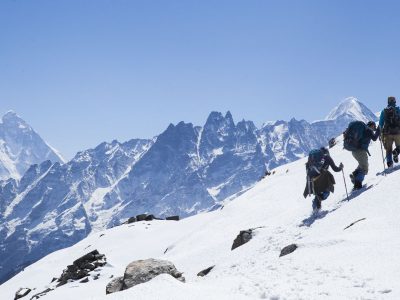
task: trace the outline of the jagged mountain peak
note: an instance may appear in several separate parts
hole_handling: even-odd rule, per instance
[[[16,115],[16,112],[13,110],[8,110],[4,115],[4,116],[9,115]]]
[[[225,117],[221,112],[213,111],[209,114],[209,115],[206,122],[206,126],[207,124],[220,123],[227,123],[232,126],[234,126],[234,121],[231,112],[229,111],[226,112]]]
[[[18,116],[15,111],[11,110],[7,111],[3,116],[3,118],[18,117]]]
[[[228,110],[225,115],[225,119],[229,120],[231,123],[234,123],[232,115],[230,111]]]
[[[17,179],[21,177],[31,164],[40,163],[48,159],[54,162],[58,161],[65,162],[61,155],[41,138],[28,123],[23,120],[16,112],[10,110],[1,118],[0,125],[0,179],[6,179],[10,177]]]
[[[341,101],[338,106],[333,109],[324,120],[333,120],[341,118],[346,118],[360,120],[366,122],[372,120],[376,121],[377,119],[374,113],[369,110],[364,104],[354,97],[348,97]]]
[[[3,126],[17,126],[21,129],[25,129],[26,128],[31,129],[31,128],[17,113],[12,110],[10,110],[4,114],[0,121],[0,124],[3,124]]]

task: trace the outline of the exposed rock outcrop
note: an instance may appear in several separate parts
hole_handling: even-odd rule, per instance
[[[15,293],[15,297],[14,300],[16,300],[24,297],[30,293],[31,291],[31,289],[29,288],[21,288]]]
[[[207,275],[215,266],[216,265],[209,267],[201,271],[196,275],[202,277],[203,277]]]
[[[161,274],[168,274],[172,276],[180,281],[185,282],[185,279],[182,275],[171,262],[165,260],[149,259],[141,260],[135,261],[129,264],[126,269],[123,277],[119,277],[114,279],[107,285],[106,290],[106,294],[128,289],[138,284],[146,282]]]
[[[295,251],[298,247],[296,244],[292,244],[290,245],[289,245],[285,247],[281,250],[280,257],[287,255]]]
[[[241,246],[251,240],[253,235],[253,229],[250,229],[246,230],[240,231],[239,235],[236,237],[231,248],[231,250],[234,250],[236,248]]]
[[[85,277],[89,276],[89,273],[97,268],[106,265],[106,258],[104,254],[100,254],[97,250],[92,250],[94,251],[90,252],[74,261],[72,265],[68,265],[58,280],[58,286],[64,285],[70,280],[74,281],[79,280]]]
[[[106,294],[108,294],[116,292],[123,290],[124,278],[125,277],[119,277],[115,278],[107,284],[106,289]]]

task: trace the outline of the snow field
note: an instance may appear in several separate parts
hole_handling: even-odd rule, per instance
[[[199,299],[400,299],[400,259],[398,255],[400,249],[399,226],[400,214],[398,178],[400,172],[394,171],[385,176],[377,175],[383,170],[379,141],[371,143],[370,171],[365,181],[371,188],[347,202],[342,173],[333,173],[336,181],[335,193],[322,203],[321,219],[309,219],[311,212],[311,197],[304,199],[302,195],[305,184],[305,159],[277,168],[274,175],[268,176],[251,189],[217,211],[197,215],[177,222],[171,221],[140,222],[121,226],[93,234],[72,247],[55,252],[32,265],[0,287],[0,299],[13,299],[15,291],[22,287],[37,288],[28,297],[49,287],[52,278],[60,276],[63,269],[83,254],[95,249],[106,255],[108,264],[100,270],[101,278],[84,283],[69,283],[49,293],[41,299]],[[182,283],[167,275],[161,275],[151,281],[111,295],[105,295],[105,288],[111,276],[122,276],[125,268],[131,261],[148,258],[167,259],[174,263],[179,271],[183,272],[187,283]],[[330,152],[337,166],[342,161],[347,185],[351,190],[351,183],[348,176],[356,167],[356,162],[349,152],[343,150],[340,141]],[[256,227],[256,234],[250,242],[232,251],[230,247],[239,231]],[[280,249],[295,242],[299,247],[295,252],[279,258]],[[217,266],[205,277],[196,277],[197,273],[213,264]],[[305,218],[311,220],[311,226],[300,226]],[[346,225],[365,218],[345,230]]]

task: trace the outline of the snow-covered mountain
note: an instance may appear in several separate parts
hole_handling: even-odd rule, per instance
[[[225,199],[234,197],[254,185],[264,174],[266,170],[301,158],[312,149],[327,144],[328,139],[340,134],[347,125],[342,114],[328,120],[310,123],[293,119],[289,122],[279,121],[268,124],[259,129],[250,121],[234,122],[231,113],[212,112],[203,127],[182,122],[170,126],[154,140],[133,140],[123,144],[116,142],[100,144],[97,148],[78,153],[74,159],[63,165],[46,162],[32,166],[20,181],[11,180],[0,182],[0,256],[5,258],[3,267],[0,271],[0,282],[8,278],[28,264],[51,252],[73,244],[94,232],[120,224],[132,216],[143,213],[150,213],[160,217],[175,215],[185,217],[220,207]],[[361,105],[357,100],[347,100],[355,106]],[[349,110],[357,110],[350,105]]]
[[[13,111],[9,111],[4,115],[0,121],[0,181],[11,177],[17,179],[21,178],[31,165],[43,162],[43,161],[50,160],[53,162],[63,162],[63,159],[59,153],[50,146],[22,119]]]
[[[115,141],[111,143],[104,143],[93,149],[78,153],[69,163],[63,164],[46,161],[38,165],[32,165],[19,182],[14,179],[0,182],[0,250],[0,256],[2,260],[0,271],[2,278],[7,278],[18,272],[27,265],[51,252],[71,245],[85,237],[96,227],[105,228],[103,222],[107,222],[108,204],[98,200],[103,190],[107,189],[118,183],[147,150],[153,141],[149,140],[132,140],[122,144]]]
[[[258,131],[263,152],[267,158],[267,164],[270,169],[292,161],[302,157],[311,150],[327,144],[328,140],[341,134],[349,123],[354,120],[369,121],[377,121],[377,116],[373,113],[363,104],[354,97],[349,97],[340,102],[338,106],[333,109],[324,120],[310,123],[306,121],[293,119],[288,122],[284,121],[270,122],[264,124],[262,128]]]
[[[367,122],[376,118],[375,114],[372,113],[363,103],[359,102],[356,98],[352,97],[348,97],[341,102],[338,106],[331,111],[325,119],[326,120],[330,120],[343,119],[347,122],[355,119]]]
[[[398,203],[397,187],[399,167],[390,170],[386,176],[382,176],[382,165],[379,141],[371,144],[370,171],[366,178],[367,189],[360,193],[351,194],[348,202],[341,172],[333,174],[336,180],[335,193],[322,203],[322,210],[318,217],[311,217],[311,198],[304,199],[302,195],[305,183],[304,159],[276,168],[274,174],[263,179],[250,190],[228,203],[221,209],[196,215],[177,222],[171,221],[146,221],[123,225],[92,234],[72,247],[53,253],[32,265],[0,287],[0,293],[4,299],[12,299],[19,288],[33,289],[24,299],[30,299],[33,295],[47,290],[40,299],[83,299],[166,299],[290,299],[400,299],[400,261],[398,255],[400,244],[398,235],[400,207]],[[123,275],[126,267],[133,260],[153,258],[171,261],[186,279],[185,284],[166,274],[126,290],[106,295],[106,286],[113,278]],[[75,281],[56,288],[57,281],[51,282],[53,278],[59,278],[64,269],[78,258],[95,249],[106,256],[108,264],[89,273],[88,282]],[[343,162],[346,180],[357,164],[351,153],[342,149],[342,140],[330,152],[336,163]],[[240,231],[252,229],[252,239],[238,248],[231,250],[232,243]],[[290,254],[280,257],[281,249],[294,243],[298,248]],[[214,265],[208,276],[198,277],[198,272]]]

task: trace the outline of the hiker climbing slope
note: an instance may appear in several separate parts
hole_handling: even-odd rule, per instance
[[[369,167],[368,160],[369,153],[368,148],[371,140],[376,141],[380,134],[380,127],[376,128],[376,122],[370,121],[366,124],[361,121],[352,121],[349,125],[345,132],[343,133],[344,139],[344,149],[352,152],[353,157],[357,160],[358,164],[357,168],[353,172],[350,176],[351,180],[354,185],[354,190],[360,189],[365,176],[368,172]]]
[[[303,194],[305,198],[309,195],[315,195],[315,198],[313,199],[312,206],[313,210],[319,210],[321,207],[321,201],[327,199],[330,193],[330,192],[334,192],[334,187],[335,181],[333,176],[328,170],[330,166],[335,172],[339,172],[343,169],[343,165],[341,162],[338,168],[334,162],[329,153],[328,149],[324,148],[321,148],[310,151],[306,165],[307,181],[305,189]]]
[[[386,160],[388,168],[393,166],[393,159],[397,164],[400,151],[400,108],[396,105],[396,101],[395,97],[388,97],[388,106],[381,112],[380,116],[379,127],[382,128],[382,140],[384,147],[386,151]],[[393,142],[395,144],[396,148],[392,151]]]

